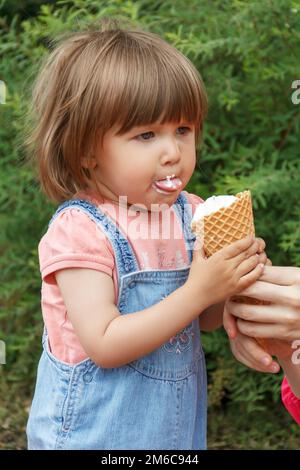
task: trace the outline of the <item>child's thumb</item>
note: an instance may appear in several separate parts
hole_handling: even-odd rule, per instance
[[[203,245],[198,238],[196,238],[193,249],[193,260],[195,260],[201,257],[202,259],[206,257],[205,254],[204,250]]]

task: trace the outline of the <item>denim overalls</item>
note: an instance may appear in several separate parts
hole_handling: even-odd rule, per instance
[[[88,358],[73,366],[56,359],[49,350],[46,329],[43,336],[43,352],[39,362],[36,387],[27,427],[28,449],[44,449],[161,450],[198,450],[206,448],[206,423],[207,401],[206,368],[200,338],[198,318],[155,351],[124,366],[113,368],[100,368]],[[167,270],[140,270],[138,263],[132,248],[115,223],[95,205],[83,200],[70,200],[59,207],[52,220],[62,211],[74,208],[82,210],[104,230],[110,241],[114,250],[118,273],[119,288],[118,307],[120,314],[124,315],[150,307],[184,284],[190,268]],[[182,223],[186,244],[191,262],[194,237],[190,230],[191,213],[189,204],[182,192],[173,206]]]

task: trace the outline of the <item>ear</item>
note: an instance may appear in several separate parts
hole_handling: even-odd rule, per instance
[[[94,169],[96,167],[97,163],[96,158],[94,156],[90,156],[88,157],[84,157],[81,159],[82,167],[88,169]]]

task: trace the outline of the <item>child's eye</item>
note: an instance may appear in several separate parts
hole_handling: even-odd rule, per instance
[[[144,133],[143,133],[137,136],[138,139],[141,140],[150,140],[150,138],[155,134],[151,131],[149,131]]]
[[[144,141],[148,141],[155,136],[155,133],[152,131],[147,131],[136,136],[136,139]],[[176,128],[176,132],[180,135],[185,135],[191,131],[190,127],[183,126]]]
[[[184,127],[180,127],[177,129],[182,131],[180,132],[178,133],[182,135],[188,133],[191,129],[188,127],[186,127],[182,126]]]

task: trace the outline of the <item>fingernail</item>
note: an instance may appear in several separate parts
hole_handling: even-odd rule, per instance
[[[279,370],[279,366],[277,364],[273,364],[271,367],[271,370],[274,372],[278,372]]]
[[[229,338],[232,338],[233,334],[232,329],[228,328],[227,331],[227,335],[228,333]]]
[[[270,364],[271,361],[269,357],[266,356],[262,358],[261,362],[265,365],[266,365],[266,366]]]
[[[265,265],[261,263],[260,263],[260,266],[263,271],[265,267]]]

